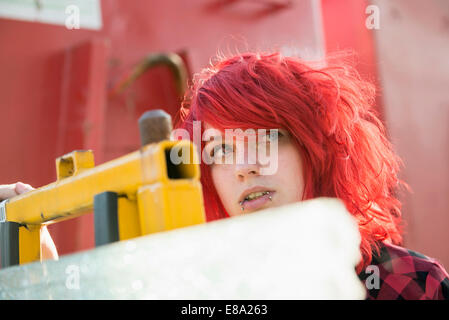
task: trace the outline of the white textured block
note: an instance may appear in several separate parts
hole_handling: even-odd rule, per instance
[[[359,248],[360,238],[357,225],[340,201],[333,199],[321,198],[200,225],[147,236],[104,246],[97,249],[62,257],[59,261],[50,261],[9,268],[0,272],[0,298],[37,299],[365,299],[365,290],[354,270],[360,258]]]

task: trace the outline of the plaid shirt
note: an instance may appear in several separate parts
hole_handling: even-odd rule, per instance
[[[377,266],[378,268],[372,267],[368,267],[358,275],[367,288],[367,300],[449,300],[449,275],[440,263],[434,259],[428,257],[414,251],[390,244],[382,243],[379,257],[374,255],[370,266]],[[376,275],[379,275],[376,280]]]

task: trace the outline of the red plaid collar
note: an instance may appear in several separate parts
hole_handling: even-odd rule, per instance
[[[436,260],[411,250],[398,246],[381,242],[380,255],[373,254],[372,264],[360,273],[359,277],[365,285],[367,289],[367,299],[392,300],[420,300],[424,299],[443,300],[449,300],[449,275],[440,263]]]

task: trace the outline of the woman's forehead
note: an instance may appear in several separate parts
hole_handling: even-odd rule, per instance
[[[264,135],[270,133],[271,135],[272,130],[277,130],[280,132],[284,133],[285,130],[276,128],[271,129],[259,128],[245,128],[247,129],[239,128],[232,128],[226,129],[218,128],[204,121],[204,137],[208,139],[212,137],[218,137],[222,136],[231,135],[236,138],[242,138],[250,136],[256,136],[261,134]]]
[[[246,126],[241,128],[234,126],[228,128],[220,126],[221,127],[216,127],[205,121],[203,121],[202,124],[204,130],[216,130],[214,131],[225,133],[225,130],[232,130],[236,132],[240,132],[240,131],[249,133],[253,131],[257,132],[259,130],[263,130],[278,129],[276,128],[265,128],[259,127],[261,128],[254,127],[250,127]]]

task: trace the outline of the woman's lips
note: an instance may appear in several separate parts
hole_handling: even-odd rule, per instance
[[[269,193],[252,200],[246,200],[242,201],[241,206],[243,212],[253,211],[258,209],[262,207],[266,204],[273,201],[272,199],[275,193],[274,191],[270,191]]]

